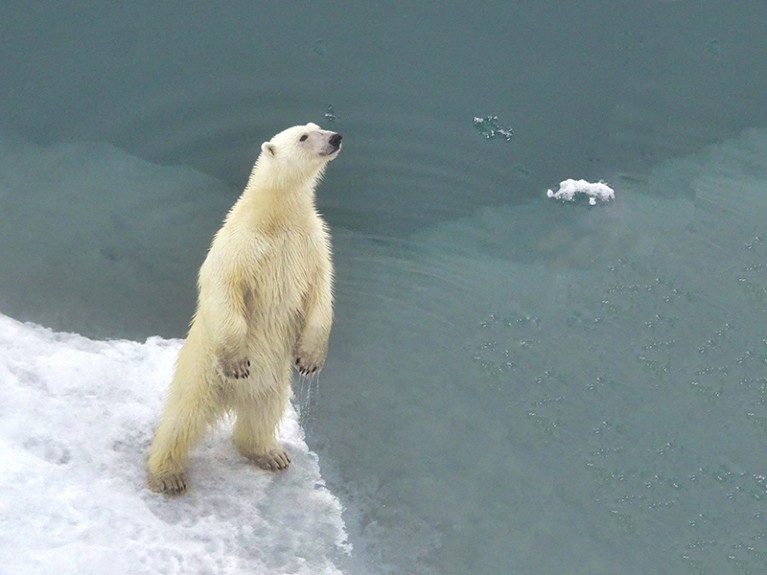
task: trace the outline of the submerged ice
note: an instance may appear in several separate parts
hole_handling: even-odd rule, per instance
[[[214,178],[187,167],[162,166],[134,157],[106,143],[76,142],[40,146],[0,134],[0,277],[0,311],[16,319],[43,324],[57,330],[65,330],[100,337],[145,338],[148,334],[183,335],[195,303],[195,277],[213,235],[239,191]]]

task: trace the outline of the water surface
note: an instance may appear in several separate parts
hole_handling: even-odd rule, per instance
[[[767,162],[766,4],[758,2],[543,2],[429,3],[228,3],[224,6],[182,3],[106,5],[90,2],[0,7],[3,64],[0,79],[0,313],[93,337],[182,337],[195,304],[194,279],[212,234],[241,190],[261,142],[288,125],[312,121],[344,133],[344,150],[319,189],[318,204],[334,231],[337,313],[328,363],[313,391],[312,411],[303,423],[329,488],[342,500],[353,553],[344,567],[349,573],[757,573],[767,568],[764,535],[765,357]],[[605,179],[617,192],[609,205],[557,204],[544,193],[565,178]],[[514,137],[486,139],[472,119],[491,116]]]

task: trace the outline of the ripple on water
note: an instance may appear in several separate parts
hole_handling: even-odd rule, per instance
[[[557,481],[557,489],[579,502],[568,507],[593,534],[611,542],[630,565],[642,564],[636,548],[658,548],[664,565],[683,565],[694,572],[760,572],[767,568],[762,521],[767,490],[759,454],[766,439],[767,378],[760,376],[767,353],[763,332],[767,278],[765,266],[763,182],[767,181],[767,167],[763,160],[767,142],[741,142],[680,165],[693,181],[695,199],[660,200],[634,191],[621,199],[634,221],[609,222],[610,216],[601,214],[601,237],[630,238],[621,256],[603,250],[578,269],[497,260],[478,275],[478,291],[486,290],[490,313],[476,316],[470,353],[475,377],[486,383],[494,407],[485,417],[505,418],[511,443],[530,446],[528,462],[542,464]],[[757,184],[728,164],[762,165]],[[508,275],[510,291],[504,294],[493,288],[493,275]],[[505,212],[509,227],[516,226],[514,211]]]

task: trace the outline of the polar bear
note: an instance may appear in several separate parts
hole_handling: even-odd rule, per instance
[[[240,452],[265,470],[287,469],[291,459],[274,434],[289,402],[292,364],[304,375],[319,371],[325,360],[332,321],[332,266],[329,234],[325,223],[315,209],[315,189],[329,162],[339,154],[342,136],[311,123],[286,129],[264,143],[244,191],[226,217],[199,272],[197,307],[186,339],[180,351],[164,409],[148,457],[148,487],[157,492],[173,494],[186,490],[185,468],[189,449],[226,411],[235,414],[233,440]]]

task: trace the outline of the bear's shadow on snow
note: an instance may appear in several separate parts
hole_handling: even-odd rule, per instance
[[[194,475],[194,481],[183,495],[159,495],[143,486],[141,497],[148,508],[158,519],[170,525],[188,526],[196,523],[203,518],[210,517],[224,521],[235,521],[239,516],[244,521],[263,513],[259,508],[280,505],[285,501],[294,501],[306,487],[305,479],[310,456],[282,437],[290,452],[292,464],[286,471],[270,472],[261,469],[237,452],[231,438],[231,424],[225,424],[216,429],[190,454],[188,472]],[[150,439],[149,435],[142,443],[141,473],[144,474],[144,455]]]

